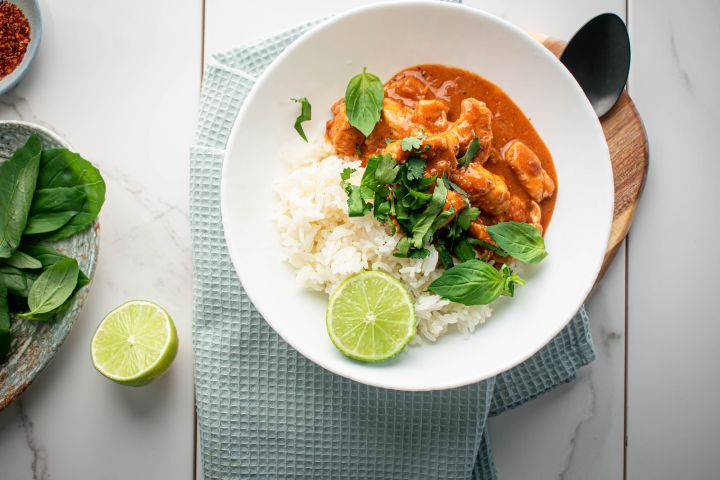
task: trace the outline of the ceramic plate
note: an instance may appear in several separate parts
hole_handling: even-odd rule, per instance
[[[12,344],[10,353],[0,364],[0,410],[6,407],[22,393],[48,363],[63,342],[80,312],[89,292],[90,286],[86,286],[76,293],[71,306],[64,314],[49,322],[34,322],[11,315],[11,326]],[[71,147],[55,134],[41,127],[24,122],[4,121],[0,123],[0,163],[10,158],[15,150],[25,143],[30,134],[37,133],[41,138],[45,148]],[[81,270],[92,280],[98,252],[99,226],[97,221],[92,227],[77,235],[55,243],[56,249],[66,255],[77,259]]]
[[[577,82],[548,50],[515,26],[479,10],[442,2],[404,2],[369,6],[335,17],[304,35],[279,56],[257,82],[236,119],[224,162],[221,195],[223,222],[230,255],[245,290],[264,318],[286,341],[306,357],[329,370],[362,383],[399,390],[424,390],[445,389],[477,382],[514,367],[539,350],[568,323],[590,291],[603,260],[611,224],[613,205],[613,184],[609,154],[600,124]],[[408,347],[400,356],[381,364],[366,364],[350,360],[336,350],[327,336],[325,324],[326,297],[298,288],[293,271],[282,259],[278,236],[272,220],[273,180],[287,171],[280,154],[286,147],[303,143],[292,127],[299,108],[289,98],[307,96],[313,104],[313,119],[305,129],[314,138],[321,140],[332,102],[343,96],[348,80],[365,66],[383,80],[405,67],[426,63],[448,64],[475,72],[501,86],[529,117],[554,157],[559,183],[557,203],[546,241],[550,255],[543,263],[526,271],[527,285],[518,289],[515,299],[496,306],[492,319],[468,338],[456,333],[447,335],[434,344]]]

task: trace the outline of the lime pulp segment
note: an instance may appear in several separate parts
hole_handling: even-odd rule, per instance
[[[403,284],[388,274],[376,271],[367,271],[352,275],[340,284],[330,298],[326,315],[328,333],[335,346],[344,354],[355,359],[368,362],[377,362],[386,360],[398,354],[416,334],[416,316],[412,298]]]

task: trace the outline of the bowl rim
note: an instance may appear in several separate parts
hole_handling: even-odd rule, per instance
[[[31,38],[28,44],[25,56],[17,68],[5,77],[0,80],[0,96],[14,88],[25,75],[35,58],[41,44],[43,29],[43,21],[42,12],[38,0],[31,0],[26,4],[32,6],[32,10],[37,20],[35,26],[31,25]],[[18,6],[26,17],[28,16],[19,3],[15,0],[8,1]]]
[[[610,197],[614,199],[614,188],[609,150],[600,122],[578,83],[561,63],[558,58],[529,33],[509,21],[481,9],[462,4],[433,0],[394,0],[386,2],[370,4],[354,8],[325,20],[311,28],[299,37],[277,56],[257,78],[252,88],[245,99],[235,119],[223,153],[220,188],[221,218],[226,245],[232,244],[234,239],[229,227],[229,220],[231,209],[228,200],[227,172],[232,149],[240,130],[239,126],[245,119],[250,101],[257,93],[257,87],[273,74],[278,65],[294,52],[303,41],[318,34],[335,23],[355,15],[369,11],[391,9],[400,6],[412,7],[416,5],[429,6],[435,8],[461,11],[472,14],[501,25],[511,31],[525,42],[540,48],[531,47],[548,61],[562,67],[562,74],[571,79],[576,88],[576,93],[582,100],[582,108],[588,116],[596,119],[595,135],[603,146],[602,154],[607,160],[607,167],[610,174]],[[267,320],[262,308],[254,301],[259,297],[253,288],[247,288],[242,280],[248,276],[239,267],[232,250],[228,248],[229,256],[239,280],[250,301],[266,323],[290,346],[308,360],[332,373],[359,383],[390,390],[407,391],[437,391],[457,388],[477,383],[494,377],[523,363],[541,350],[571,322],[575,314],[570,315],[560,326],[549,330],[547,334],[537,342],[537,348],[527,350],[523,353],[515,355],[512,361],[504,362],[510,365],[498,366],[485,373],[461,378],[430,386],[400,387],[389,382],[357,377],[351,373],[336,368],[330,363],[319,363],[311,353],[283,334],[282,328]],[[592,281],[583,288],[583,294],[574,304],[573,312],[578,312],[591,292],[602,267],[605,250],[598,257],[592,272]],[[611,233],[614,204],[611,200],[608,206],[609,220],[604,231],[604,238],[608,239]]]

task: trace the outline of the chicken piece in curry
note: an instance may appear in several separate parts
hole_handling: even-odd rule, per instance
[[[343,98],[332,106],[333,117],[327,124],[326,135],[339,155],[360,158],[365,166],[369,157],[388,154],[397,162],[405,162],[410,154],[419,154],[426,162],[424,176],[445,176],[467,194],[471,206],[479,208],[481,213],[468,230],[471,236],[491,244],[495,243],[485,230],[486,226],[507,221],[529,223],[544,232],[550,222],[557,194],[557,177],[551,155],[529,120],[504,91],[479,75],[457,68],[441,65],[420,65],[400,71],[385,84],[381,118],[367,138],[349,123]],[[415,153],[402,150],[400,142],[387,142],[412,136],[422,138],[422,148]],[[445,210],[453,206],[456,212],[468,205],[455,191],[448,191]],[[463,157],[475,137],[479,142],[479,151],[470,162],[461,166],[457,160]]]

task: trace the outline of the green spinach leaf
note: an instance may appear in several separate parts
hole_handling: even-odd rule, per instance
[[[37,183],[38,190],[53,189],[61,187],[76,188],[83,191],[85,198],[77,214],[58,230],[42,236],[52,240],[67,238],[89,227],[96,218],[105,200],[105,183],[99,171],[88,161],[77,154],[66,149],[49,149],[42,152],[40,167]]]
[[[466,305],[487,305],[502,295],[511,295],[514,291],[514,285],[519,277],[513,274],[508,267],[499,271],[484,261],[473,259],[457,265],[447,270],[428,287],[430,291],[452,301]]]
[[[7,289],[9,293],[22,298],[27,298],[30,290],[34,282],[38,275],[34,272],[24,271],[12,266],[0,264],[0,281]]]
[[[514,222],[502,222],[485,228],[488,233],[502,250],[511,256],[525,263],[534,264],[538,263],[544,259],[548,254],[545,248],[544,240],[538,229],[531,225],[526,223]]]
[[[0,258],[9,258],[20,243],[21,237],[26,225],[29,212],[38,177],[38,173],[41,157],[42,143],[39,137],[33,133],[28,139],[24,146],[18,149],[9,160],[0,165]]]
[[[47,269],[59,261],[69,258],[71,258],[57,251],[50,243],[44,242],[23,241],[20,248],[27,253],[41,262],[42,268]],[[91,281],[89,279],[81,269],[78,278],[78,289],[86,285]]]
[[[28,297],[29,313],[20,315],[25,318],[38,319],[40,314],[48,314],[60,307],[68,300],[75,290],[78,281],[79,269],[76,259],[67,258],[57,262],[42,273],[37,279],[30,290]]]
[[[345,94],[345,99],[346,113],[348,117],[350,125],[358,129],[366,137],[370,135],[381,116],[382,104],[384,93],[383,85],[380,79],[376,76],[367,72],[365,66],[362,72],[351,79],[347,86]]]
[[[7,295],[9,295],[4,284],[0,283],[0,360],[6,356],[9,353],[11,344],[10,329],[10,320]]]
[[[52,232],[59,229],[65,225],[76,215],[81,211],[86,199],[84,187],[55,187],[57,188],[36,189],[24,234],[36,234]]]
[[[43,267],[42,263],[37,259],[17,249],[8,259],[4,260],[5,264],[21,269],[38,269]]]
[[[307,142],[307,138],[302,126],[302,123],[311,120],[311,104],[305,96],[301,98],[291,98],[291,100],[301,105],[301,111],[296,120],[294,126],[295,129],[302,138]]]

